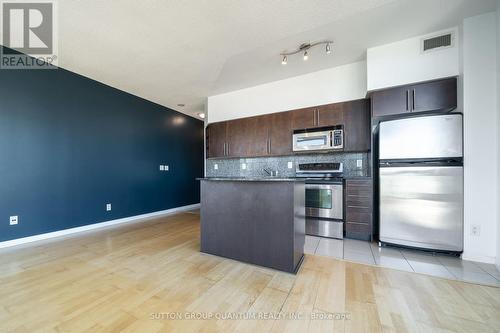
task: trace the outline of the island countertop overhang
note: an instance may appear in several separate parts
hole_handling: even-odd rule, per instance
[[[304,178],[289,178],[269,177],[208,177],[204,178],[197,178],[197,180],[204,181],[231,181],[252,182],[301,182],[303,183],[307,180]]]

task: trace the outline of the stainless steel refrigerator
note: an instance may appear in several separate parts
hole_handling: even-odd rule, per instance
[[[457,113],[446,114],[415,117],[381,122],[379,128],[379,205],[380,229],[379,238],[381,242],[409,247],[450,252],[463,252],[463,136],[462,115]]]

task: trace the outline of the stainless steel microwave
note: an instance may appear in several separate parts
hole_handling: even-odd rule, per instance
[[[326,150],[341,150],[344,146],[344,135],[342,126],[337,126],[333,127],[327,127],[310,129],[294,130],[293,135],[293,151],[303,151]]]

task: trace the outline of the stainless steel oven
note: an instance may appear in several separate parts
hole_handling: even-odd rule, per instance
[[[343,130],[342,126],[336,126],[334,127],[328,127],[308,129],[298,130],[294,130],[293,135],[293,151],[303,151],[326,150],[338,150],[343,149]]]
[[[337,219],[341,220],[343,217],[343,186],[341,180],[339,183],[333,184],[306,184],[306,216],[322,218]]]
[[[336,238],[343,238],[343,179],[338,177],[342,174],[343,167],[342,163],[310,163],[308,164],[299,164],[296,171],[297,177],[307,177],[306,184],[305,202],[306,210],[306,234],[325,237]]]

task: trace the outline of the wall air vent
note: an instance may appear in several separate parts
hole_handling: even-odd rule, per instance
[[[436,50],[444,48],[452,47],[453,46],[454,34],[450,32],[451,33],[443,34],[441,35],[428,38],[422,39],[422,52],[427,52],[432,50]]]

